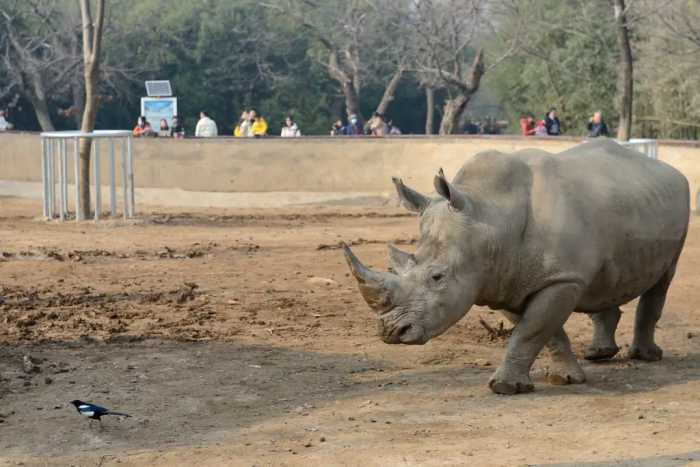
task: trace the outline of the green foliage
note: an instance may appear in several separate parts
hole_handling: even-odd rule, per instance
[[[305,135],[328,134],[331,123],[344,115],[345,100],[337,77],[331,78],[327,65],[330,49],[336,49],[340,66],[357,78],[362,114],[373,112],[399,62],[407,67],[387,114],[406,133],[423,133],[426,110],[424,93],[419,83],[429,71],[419,66],[432,51],[420,37],[407,32],[406,24],[414,17],[413,3],[407,0],[123,0],[108,2],[101,105],[97,125],[102,128],[130,128],[136,122],[146,79],[170,79],[189,133],[193,133],[199,110],[205,110],[217,121],[221,134],[230,134],[243,109],[254,108],[268,120],[271,134],[277,134],[285,116],[291,114]],[[466,110],[467,118],[500,117],[502,107],[515,133],[520,115],[530,112],[541,118],[549,107],[557,106],[566,135],[583,135],[589,115],[601,109],[612,132],[617,121],[616,94],[618,49],[610,0],[483,0],[490,10],[493,28],[478,29],[478,44],[485,46],[487,68],[510,49],[515,37],[519,45],[515,54],[484,74],[480,91]],[[635,134],[655,137],[698,138],[700,130],[700,2],[693,0],[665,2],[635,0],[630,8],[635,64]],[[15,22],[25,41],[38,40],[45,36],[63,47],[67,62],[80,49],[70,45],[79,39],[79,20],[75,0],[0,0],[0,10],[18,14]],[[47,56],[51,67],[40,75],[47,80],[49,111],[58,129],[75,128],[75,118],[58,116],[58,111],[75,104],[76,80],[83,74],[79,65],[74,67],[76,78],[52,85],[52,76],[59,75],[60,63]],[[28,89],[21,90],[22,84],[9,84],[14,67],[0,66],[0,108],[10,106],[12,119],[21,129],[38,129]],[[439,114],[449,89],[437,87],[436,106]],[[30,6],[37,5],[53,20],[44,22]],[[8,36],[0,29],[0,52],[5,53]],[[444,45],[438,52],[449,55],[452,46]]]
[[[612,23],[609,3],[603,0],[578,0],[565,2],[558,0],[524,0],[515,2],[524,16],[525,29],[522,39],[522,46],[516,57],[497,68],[489,78],[492,88],[507,110],[513,131],[517,131],[519,116],[532,112],[540,120],[551,106],[557,107],[565,132],[574,135],[583,135],[589,117],[596,110],[602,111],[608,124],[614,124],[617,118],[615,110],[617,45]],[[524,19],[513,17],[509,19],[514,28],[515,21]]]

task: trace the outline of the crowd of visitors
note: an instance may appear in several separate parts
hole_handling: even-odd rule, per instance
[[[363,125],[356,114],[350,114],[347,124],[343,124],[343,121],[339,119],[334,122],[330,131],[330,136],[375,136],[380,137],[394,135],[401,135],[401,131],[391,120],[387,122],[384,115],[378,112],[374,112],[371,118]]]
[[[521,117],[519,123],[522,136],[558,136],[562,134],[561,124],[557,114],[556,108],[550,108],[546,113],[543,119],[535,121],[533,114],[528,114]]]
[[[239,137],[262,137],[267,135],[268,127],[267,121],[253,109],[251,109],[242,113],[238,123],[233,132],[234,136]]]
[[[375,112],[364,124],[357,114],[350,114],[345,124],[340,118],[331,125],[330,136],[369,136],[382,137],[402,134],[400,129],[381,113]],[[519,121],[521,136],[559,136],[564,132],[556,108],[552,107],[544,115],[542,119],[536,120],[533,114],[523,114]],[[183,121],[180,116],[174,116],[170,124],[166,118],[161,118],[156,129],[144,116],[139,116],[131,134],[136,137],[159,137],[184,138],[186,134]],[[258,138],[267,136],[269,128],[266,120],[254,108],[243,112],[233,131],[235,137],[249,137]],[[465,128],[466,134],[501,134],[507,125],[507,121],[500,122],[488,117],[483,121],[467,121]],[[218,124],[204,111],[200,111],[194,135],[200,138],[215,137],[219,135]],[[595,111],[587,123],[588,137],[610,136],[608,128],[601,111]],[[292,116],[288,114],[281,126],[280,137],[291,138],[303,136],[299,126]],[[14,126],[8,121],[6,110],[0,110],[0,131],[12,130]]]
[[[526,136],[558,136],[562,134],[562,127],[555,108],[550,108],[542,120],[535,121],[534,116],[530,114],[523,115],[519,121],[521,135]],[[603,119],[601,111],[596,111],[589,120],[587,124],[588,137],[598,137],[602,136],[609,137],[609,132],[606,124]]]

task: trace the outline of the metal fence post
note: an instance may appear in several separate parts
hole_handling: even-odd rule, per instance
[[[77,136],[74,140],[75,183],[75,200],[76,222],[83,220],[83,215],[82,211],[80,207],[80,158],[79,143],[79,139]]]
[[[49,219],[48,202],[48,189],[47,166],[47,150],[48,152],[47,143],[47,138],[42,136],[42,157],[41,161],[42,171],[43,207],[43,214],[45,219]]]
[[[123,201],[123,216],[125,221],[128,217],[128,202],[129,196],[127,186],[127,179],[128,181],[127,172],[127,140],[122,140],[121,149],[121,157],[122,179]]]
[[[65,148],[63,139],[56,140],[58,148],[58,181],[59,203],[58,207],[59,215],[59,219],[64,222],[65,218],[65,212],[64,208],[65,202],[65,197],[64,186],[66,175],[64,171],[64,150]]]
[[[132,218],[135,216],[135,198],[134,175],[133,148],[132,143],[132,137],[128,135],[127,139],[128,155],[128,175],[129,179],[128,183],[129,187],[129,217]]]
[[[101,171],[100,162],[100,138],[93,138],[94,152],[94,166],[93,164],[94,171],[95,193],[95,198],[94,217],[95,221],[99,221],[101,214],[101,203],[102,199],[101,194],[101,176],[100,169]]]
[[[110,190],[110,211],[112,217],[116,217],[117,213],[116,179],[116,172],[115,151],[115,143],[113,138],[109,138],[109,168]]]
[[[61,167],[63,175],[62,195],[62,199],[63,205],[62,204],[63,219],[68,216],[68,177],[67,154],[67,143],[65,139],[61,139]]]

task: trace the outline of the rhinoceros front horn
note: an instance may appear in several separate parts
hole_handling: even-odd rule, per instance
[[[353,275],[356,279],[358,283],[360,291],[365,300],[372,309],[379,313],[384,313],[389,311],[394,308],[393,298],[395,293],[398,289],[398,277],[390,273],[382,273],[376,272],[364,266],[347,245],[343,242],[343,247],[346,260]]]

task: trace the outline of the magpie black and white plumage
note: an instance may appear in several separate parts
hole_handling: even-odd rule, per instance
[[[93,404],[85,402],[78,400],[74,400],[70,403],[75,406],[78,413],[93,420],[97,420],[101,422],[101,417],[109,415],[127,417],[131,417],[129,414],[111,411],[103,407]]]

